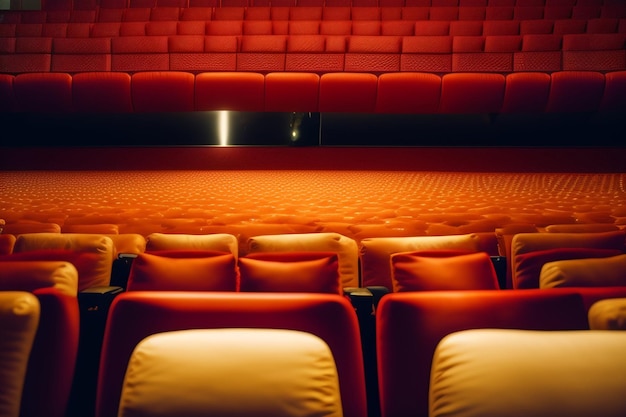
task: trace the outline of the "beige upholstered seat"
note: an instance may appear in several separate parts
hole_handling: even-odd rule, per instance
[[[543,265],[541,269],[539,283],[541,288],[566,287],[589,287],[612,286],[626,286],[626,254],[603,258],[579,259],[562,260],[550,262]]]
[[[585,417],[591,416],[620,417],[626,415],[626,402],[623,397],[626,390],[626,333],[603,331],[546,331],[480,329],[457,332],[449,335],[442,340],[435,351],[431,376],[429,416],[466,417],[502,417],[523,415],[527,417],[552,417],[556,416]]]
[[[38,325],[40,314],[40,304],[38,298],[31,293],[22,291],[0,291],[0,387],[0,415],[4,417],[18,417],[20,413],[20,407],[27,370],[28,362]]]
[[[626,298],[610,298],[595,302],[590,308],[588,312],[589,325],[591,330],[626,330]]]
[[[118,417],[142,416],[147,417],[198,417],[202,416],[241,417],[271,416],[275,417],[314,416],[342,417],[342,411],[337,372],[330,348],[322,339],[309,333],[290,330],[228,328],[172,331],[154,334],[143,339],[136,347],[130,359],[124,381]]]
[[[76,233],[31,233],[18,235],[13,252],[21,260],[63,260],[73,263],[79,274],[78,291],[97,286],[109,286],[115,252],[114,243],[110,237],[104,235]]]
[[[146,251],[177,250],[212,250],[232,253],[236,258],[238,255],[238,243],[237,239],[234,235],[223,233],[197,235],[185,234],[151,233],[147,236]]]
[[[338,233],[329,232],[327,233],[305,233],[270,235],[260,235],[249,238],[246,253],[271,252],[304,252],[308,251],[327,252],[333,252],[337,254],[339,262],[339,274],[342,287],[359,287],[358,247],[355,240]]]

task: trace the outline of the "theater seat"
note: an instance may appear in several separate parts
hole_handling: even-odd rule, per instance
[[[39,305],[39,322],[35,323],[36,333],[28,361],[26,376],[23,387],[19,417],[38,417],[43,416],[64,417],[68,407],[79,346],[79,309],[77,296],[78,278],[78,271],[71,263],[64,261],[16,261],[5,258],[0,263],[0,293],[15,291],[33,293]],[[25,315],[28,311],[26,300],[22,306]],[[9,330],[1,326],[2,330]]]
[[[549,74],[542,72],[521,72],[506,74],[506,86],[503,104],[502,108],[502,112],[509,113],[543,113],[545,110],[549,95],[551,78]]]
[[[550,94],[547,105],[546,111],[551,112],[594,112],[598,110],[604,93],[604,87],[605,83],[603,74],[599,72],[581,71],[562,71],[551,74],[551,83]]]
[[[485,328],[543,330],[588,330],[587,312],[579,295],[575,293],[553,292],[537,289],[526,291],[446,291],[394,293],[383,296],[376,312],[378,360],[378,369],[382,417],[429,416],[429,385],[433,355],[438,344],[446,335],[462,330]],[[478,383],[480,379],[472,379],[472,383]],[[518,363],[509,356],[511,363]]]
[[[345,72],[341,73],[329,73],[323,74],[320,78],[320,96],[319,101],[320,111],[325,112],[371,112],[375,111],[376,101],[377,85],[378,81],[376,75],[368,73],[354,73]]]
[[[133,74],[131,78],[131,94],[133,101],[133,107],[135,112],[188,112],[194,110],[195,86],[195,78],[193,74],[188,72],[172,71],[160,71],[156,72],[148,71]]]
[[[548,262],[542,266],[539,278],[539,287],[543,289],[561,287],[598,287],[613,286],[617,287],[621,286],[626,287],[626,254],[611,256],[599,258],[583,258],[559,260]]]
[[[265,76],[265,111],[276,112],[315,112],[318,108],[319,86],[319,75],[314,73],[304,72],[275,72],[269,73]]]
[[[450,73],[442,76],[442,85],[440,107],[440,113],[496,113],[500,111],[502,106],[505,90],[505,77],[501,74],[477,73]]]
[[[68,112],[72,110],[72,78],[70,74],[66,73],[54,73],[47,72],[43,73],[24,73],[16,75],[13,84],[14,92],[16,101],[19,111],[30,112]]]
[[[40,312],[39,300],[31,292],[2,290],[0,296],[0,384],[3,388],[0,397],[0,413],[7,417],[20,417],[20,408],[30,353],[33,345],[39,322]]]
[[[131,75],[124,72],[83,72],[72,75],[72,87],[74,108],[77,112],[112,113],[128,113],[134,111],[133,106],[131,92]]]
[[[258,111],[263,111],[264,107],[264,98],[265,86],[263,74],[241,71],[243,72],[221,72],[217,73],[205,72],[196,75],[196,83],[195,108],[200,111],[217,110]]]
[[[201,329],[164,332],[148,336],[137,345],[129,361],[121,396],[119,417],[140,415],[148,417],[210,414],[221,415],[235,415],[239,417],[309,415],[341,416],[342,412],[337,369],[332,353],[325,341],[310,333],[292,330],[260,329]],[[237,361],[224,361],[224,357],[236,355]]]
[[[246,254],[274,253],[297,252],[331,252],[337,254],[340,280],[342,287],[359,287],[359,272],[358,249],[356,241],[341,234],[328,232],[330,233],[304,233],[254,236],[249,238],[245,250]]]
[[[601,331],[558,331],[546,332],[518,330],[479,329],[456,332],[444,338],[435,350],[429,395],[430,399],[429,417],[445,416],[456,417],[475,415],[487,416],[496,415],[503,417],[518,415],[520,409],[524,409],[524,415],[536,417],[549,417],[557,415],[579,416],[600,415],[608,417],[617,417],[626,414],[626,404],[622,399],[622,394],[626,388],[626,362],[622,357],[626,342],[626,333]]]
[[[124,376],[134,349],[146,337],[160,333],[182,330],[229,328],[266,329],[301,331],[317,336],[328,345],[336,364],[343,415],[347,417],[362,417],[366,415],[366,404],[363,363],[357,318],[351,303],[343,296],[328,294],[272,294],[189,292],[128,292],[117,296],[111,307],[103,347],[96,406],[96,417],[117,417],[121,398],[128,388],[124,389]],[[254,338],[250,343],[250,347],[262,342]],[[223,365],[224,356],[217,354],[216,358]],[[130,405],[124,396],[123,409]],[[190,347],[196,344],[185,343]],[[240,358],[232,363],[239,363]],[[188,390],[186,396],[192,395]]]

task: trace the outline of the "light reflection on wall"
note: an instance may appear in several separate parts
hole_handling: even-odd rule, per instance
[[[229,142],[230,132],[229,111],[218,111],[218,130],[219,146],[228,146]]]

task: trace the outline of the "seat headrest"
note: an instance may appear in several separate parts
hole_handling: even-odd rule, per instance
[[[275,416],[317,416],[342,417],[342,409],[337,372],[331,351],[324,341],[310,333],[288,330],[227,328],[219,329],[182,330],[154,334],[142,340],[136,347],[129,361],[121,397],[118,417],[142,416],[177,417],[197,417],[211,415],[241,417]]]

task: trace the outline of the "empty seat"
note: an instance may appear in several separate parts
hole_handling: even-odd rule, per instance
[[[399,36],[353,36],[348,39],[347,50],[345,56],[345,71],[352,72],[395,72],[400,70],[400,55],[402,38]]]
[[[51,66],[51,71],[72,73],[77,72],[106,71],[111,71],[111,41],[107,38],[55,38],[53,42],[53,52]]]
[[[545,111],[548,100],[550,89],[551,78],[549,74],[542,72],[519,72],[506,75],[506,83],[504,99],[502,107],[502,112],[509,113],[541,113]]]
[[[285,68],[285,56],[287,48],[287,37],[284,35],[258,35],[254,36],[243,36],[241,39],[241,46],[237,58],[237,71],[252,71],[264,73],[272,71],[283,71]]]
[[[319,86],[319,75],[314,73],[306,72],[276,72],[265,75],[265,111],[276,112],[315,112],[318,108]]]
[[[325,112],[371,112],[375,110],[377,85],[377,78],[374,74],[364,73],[353,73],[345,72],[343,73],[331,73],[323,74],[320,79],[320,96],[319,101],[320,111]]]
[[[435,74],[411,72],[397,72],[378,75],[378,84],[376,108],[376,112],[383,113],[405,113],[434,114],[438,111],[441,88],[441,77]]]
[[[626,254],[598,258],[584,258],[557,260],[545,263],[541,269],[539,279],[539,287],[544,289],[562,287],[626,287],[626,275],[625,271],[626,261]]]
[[[130,359],[120,401],[120,416],[130,415],[139,411],[146,416],[165,415],[174,416],[181,412],[188,414],[196,412],[235,413],[239,416],[280,415],[287,409],[294,413],[316,413],[322,411],[328,415],[342,415],[341,401],[336,364],[328,345],[320,338],[302,331],[266,329],[197,329],[166,332],[150,336],[140,342]],[[226,363],[220,358],[236,352],[237,360]],[[189,396],[190,389],[196,391],[198,395]],[[255,340],[255,344],[249,344],[249,340]],[[172,411],[163,414],[163,409]],[[181,386],[181,380],[188,381]]]
[[[33,72],[49,72],[50,70],[52,51],[52,38],[48,37],[32,36],[23,37],[18,35],[14,38],[4,38],[4,41],[9,43],[8,50],[4,53],[0,54],[0,71],[7,73],[13,73],[15,74]]]
[[[243,20],[244,18],[246,8],[243,6],[223,6],[214,8],[213,15],[213,20],[225,20],[232,21]]]
[[[263,74],[242,71],[240,72],[220,72],[214,73],[204,72],[196,75],[196,110],[204,111],[211,110],[263,111],[264,106],[264,92],[265,90]]]
[[[146,22],[150,20],[151,7],[129,7],[124,10],[122,18],[122,21],[131,22]]]
[[[616,72],[609,72],[605,74],[605,84],[603,97],[600,106],[600,110],[604,111],[619,112],[626,111],[626,71],[618,71]]]
[[[193,74],[187,72],[171,71],[164,71],[162,72],[142,72],[133,74],[131,80],[131,94],[133,101],[133,107],[135,112],[186,112],[194,110],[194,85],[195,78]]]
[[[181,36],[170,36],[168,42],[168,46],[170,54],[170,70],[202,72],[203,71],[236,71],[238,40],[238,36],[221,36],[183,35]]]
[[[580,71],[590,70],[591,71],[617,71],[626,69],[626,58],[625,49],[626,33],[599,33],[595,34],[577,34],[563,35],[563,70]]]
[[[150,21],[175,21],[179,20],[181,13],[181,8],[177,6],[158,6],[151,9],[150,14]]]
[[[505,417],[515,415],[515,410],[523,407],[528,415],[539,416],[549,416],[563,414],[582,416],[598,413],[604,416],[619,416],[626,412],[626,404],[619,398],[626,386],[626,380],[616,368],[624,367],[624,361],[619,360],[622,350],[626,344],[626,335],[622,332],[560,331],[547,332],[516,330],[475,329],[456,332],[445,337],[437,347],[434,354],[429,397],[432,401],[429,408],[429,416],[466,416],[468,408],[478,415],[497,415]],[[569,401],[554,401],[561,397],[567,397]],[[595,384],[587,384],[592,379]]]
[[[71,75],[64,73],[25,73],[19,74],[15,77],[13,86],[16,101],[19,111],[30,112],[67,112],[72,110],[72,80]]]
[[[428,416],[431,367],[435,348],[444,337],[456,331],[479,328],[523,329],[536,330],[584,330],[588,328],[586,311],[577,293],[556,293],[537,289],[532,291],[462,291],[448,291],[397,293],[385,295],[380,301],[376,314],[379,380],[382,417]]]
[[[40,316],[40,306],[39,301],[32,293],[23,291],[9,291],[0,291],[0,335],[3,342],[0,346],[0,382],[3,387],[3,393],[0,399],[2,414],[8,417],[18,417],[20,413],[20,408],[29,358],[36,334]]]
[[[16,111],[15,95],[14,97],[13,87],[14,75],[8,74],[0,74],[0,111],[6,112],[7,111]]]
[[[75,111],[83,112],[106,113],[127,113],[133,111],[133,106],[131,94],[131,75],[123,72],[85,72],[74,74],[72,78],[72,86],[73,100]]]
[[[336,363],[341,399],[341,406],[344,416],[363,417],[366,413],[366,406],[363,362],[357,318],[351,303],[342,296],[330,294],[238,294],[198,292],[192,293],[166,293],[129,292],[116,297],[111,307],[103,348],[95,416],[117,416],[124,385],[124,377],[132,352],[141,341],[152,334],[187,329],[235,328],[265,328],[297,330],[310,333],[319,337],[328,345]]]
[[[177,21],[150,21],[145,24],[145,34],[149,36],[163,36],[176,35],[178,32],[178,28],[179,26]]]
[[[344,70],[344,58],[346,43],[344,36],[299,35],[290,35],[287,40],[287,50],[285,66],[285,71],[300,72],[312,72],[316,73],[333,72],[339,72]]]
[[[180,20],[185,21],[207,21],[212,19],[213,11],[213,7],[186,7],[181,10]]]
[[[289,20],[317,21],[322,20],[323,14],[323,7],[319,6],[299,6],[290,8],[289,15]]]
[[[445,113],[496,113],[500,111],[504,99],[505,83],[505,77],[501,74],[469,73],[453,73],[442,76],[442,89],[440,107],[440,112]]]
[[[593,112],[598,110],[604,91],[604,77],[600,72],[577,71],[563,71],[551,73],[551,84],[550,93],[546,109],[549,112]]]
[[[111,70],[132,72],[139,71],[164,71],[169,70],[168,36],[124,36],[111,39]]]
[[[527,34],[522,36],[522,42],[521,51],[514,53],[514,57],[513,70],[517,72],[522,71],[532,72],[537,71],[547,72],[560,71],[562,68],[562,38],[560,35],[548,34]]]
[[[407,36],[402,39],[401,71],[446,73],[452,71],[452,43],[453,37],[447,36]]]
[[[66,416],[78,352],[79,336],[79,309],[77,296],[78,276],[77,270],[71,263],[64,261],[14,261],[13,255],[9,255],[0,262],[0,295],[7,291],[24,291],[34,294],[39,305],[39,322],[34,324],[36,333],[29,356],[21,398],[21,405],[17,416],[30,417],[40,416],[61,417]],[[20,308],[26,317],[29,312],[29,301],[24,300]],[[18,366],[19,357],[13,356],[13,366]],[[10,392],[2,391],[8,395],[15,395],[16,391]],[[19,396],[10,398],[20,402]],[[9,330],[2,325],[3,331]],[[11,381],[14,385],[20,381]],[[12,343],[17,339],[10,339]]]

